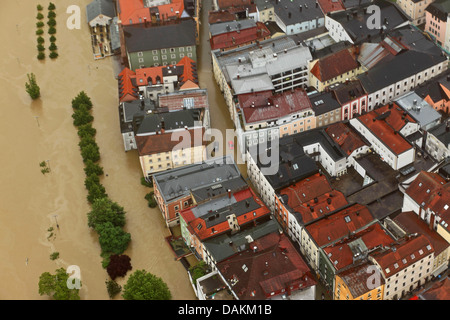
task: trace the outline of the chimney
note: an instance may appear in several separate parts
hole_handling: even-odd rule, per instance
[[[231,190],[230,189],[226,190],[228,191],[228,196],[230,200],[231,198]]]
[[[318,8],[318,1],[316,1],[315,6],[316,4],[316,8]]]
[[[288,12],[288,18],[290,19],[292,14],[290,13],[292,12]]]
[[[302,5],[300,5],[299,8],[300,12],[302,12]]]

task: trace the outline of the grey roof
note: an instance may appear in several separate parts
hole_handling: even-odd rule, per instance
[[[324,18],[323,12],[317,4],[317,0],[284,0],[280,1],[274,0],[269,0],[273,5],[275,13],[283,23],[287,26],[294,24],[301,23],[317,19]],[[302,8],[300,12],[300,5]]]
[[[229,215],[233,214],[237,217],[250,213],[258,209],[262,206],[252,197],[239,201],[233,196],[230,198],[226,195],[221,196],[223,197],[213,199],[191,208],[192,212],[196,218],[202,218],[205,222],[206,228],[210,228],[216,225],[226,221]]]
[[[313,109],[316,116],[341,108],[341,106],[334,96],[335,95],[331,92],[318,92],[316,91],[308,95],[308,99],[309,98]]]
[[[450,2],[447,0],[437,0],[432,3],[426,8],[426,11],[430,12],[432,15],[437,16],[440,20],[447,21],[447,18],[450,13]]]
[[[213,36],[234,31],[238,31],[254,27],[256,26],[256,22],[252,19],[243,19],[243,20],[227,22],[217,23],[210,25],[210,28],[209,28],[211,36]]]
[[[203,241],[203,244],[216,262],[220,262],[237,253],[249,249],[249,243],[253,240],[255,241],[265,236],[281,229],[275,219],[271,219],[256,226],[255,227],[243,230],[233,235],[224,234]]]
[[[121,127],[121,132],[127,132],[132,131],[132,122],[135,117],[145,116],[149,110],[155,110],[156,107],[154,101],[147,99],[141,100],[136,100],[128,102],[124,102],[119,105],[119,111]]]
[[[264,47],[250,52],[246,58],[240,62],[232,62],[224,66],[229,78],[235,94],[240,94],[252,92],[252,90],[257,91],[273,90],[274,88],[271,77],[279,73],[297,68],[306,66],[308,61],[312,59],[309,49],[301,45],[280,52],[276,52],[269,47]]]
[[[408,22],[407,16],[393,4],[386,1],[378,0],[371,3],[367,3],[360,7],[345,11],[336,12],[330,14],[330,17],[340,23],[354,42],[359,42],[367,39],[368,35],[375,38],[382,31],[385,33],[403,24]],[[366,9],[370,5],[377,5],[380,9],[380,21],[383,29],[374,28],[369,30],[367,20],[372,17],[372,13],[367,13]]]
[[[185,166],[160,173],[153,174],[154,183],[158,188],[164,201],[168,203],[175,199],[182,197],[190,193],[190,190],[195,188],[215,185],[222,182],[240,177],[240,171],[230,155],[225,157],[210,159],[202,163]]]
[[[172,112],[156,113],[149,113],[145,115],[137,130],[136,134],[141,135],[148,133],[154,133],[163,129],[168,130],[172,130],[186,127],[190,128],[194,127],[196,121],[201,121],[200,116],[203,108],[197,108],[191,109],[180,110]]]
[[[190,19],[181,20],[180,23],[158,26],[144,27],[141,25],[131,25],[123,27],[126,45],[128,52],[141,52],[151,50],[156,50],[166,48],[192,46],[196,46],[195,25],[194,20]]]
[[[448,129],[450,126],[450,121],[446,122],[444,122],[440,124],[428,131],[428,133],[432,134],[433,135],[443,143],[446,147],[450,147],[450,130]]]
[[[423,98],[429,95],[433,102],[439,101],[443,99],[447,99],[447,96],[441,85],[449,90],[450,90],[450,69],[448,69],[440,75],[434,77],[426,82],[419,85],[414,91]]]
[[[215,56],[221,69],[225,76],[228,82],[230,81],[230,77],[227,72],[226,67],[227,66],[239,63],[239,59],[243,62],[250,61],[250,53],[260,50],[258,46],[261,46],[263,50],[269,50],[271,56],[274,53],[280,52],[286,49],[293,48],[297,46],[296,42],[290,38],[286,36],[281,36],[273,39],[270,39],[260,42],[259,45],[255,44],[222,52],[223,51],[218,50],[211,53]]]
[[[118,22],[118,17],[114,17],[112,20],[112,24],[110,26],[111,47],[111,49],[114,51],[120,49],[121,45],[120,40]]]
[[[90,22],[101,14],[108,17],[112,18],[115,17],[115,9],[114,4],[112,0],[94,0],[86,6],[87,21]]]
[[[410,114],[420,125],[423,128],[430,124],[440,120],[441,114],[437,111],[425,101],[414,92],[410,92],[396,100],[396,103]]]
[[[446,57],[436,45],[413,27],[409,25],[398,29],[394,30],[389,34],[397,38],[401,36],[402,43],[409,47],[409,50],[401,52],[394,56],[385,57],[366,73],[360,74],[358,77],[367,93],[371,93],[402,80],[446,60]]]
[[[228,191],[233,192],[241,190],[248,188],[248,185],[243,178],[241,176],[227,180],[218,182],[212,185],[203,185],[197,188],[191,189],[192,195],[197,203],[216,197],[221,196],[228,193]]]

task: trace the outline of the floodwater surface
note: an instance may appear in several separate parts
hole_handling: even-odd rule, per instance
[[[75,265],[80,267],[82,284],[80,295],[83,300],[109,299],[106,289],[105,282],[109,277],[101,265],[100,248],[97,235],[87,225],[87,217],[90,207],[86,200],[83,165],[79,150],[76,128],[72,124],[71,99],[83,90],[91,97],[93,104],[94,126],[97,130],[96,139],[100,147],[102,165],[106,174],[101,180],[110,198],[125,208],[127,220],[125,228],[131,235],[132,241],[125,254],[130,255],[133,270],[144,269],[162,278],[168,285],[174,299],[195,299],[186,271],[180,262],[176,261],[164,239],[170,232],[165,226],[159,209],[149,209],[143,196],[150,190],[140,185],[141,171],[136,151],[124,153],[119,127],[116,73],[118,69],[113,58],[94,61],[92,54],[90,37],[86,20],[85,7],[91,0],[80,0],[75,3],[81,8],[81,30],[70,30],[65,26],[68,15],[65,9],[75,2],[70,0],[56,0],[58,58],[54,60],[48,59],[49,49],[45,51],[47,58],[42,62],[37,59],[36,25],[37,3],[44,7],[43,15],[47,17],[48,1],[2,1],[0,37],[3,42],[3,54],[0,63],[0,146],[3,154],[0,160],[0,299],[49,299],[38,294],[39,276],[44,272],[54,272],[57,268]],[[35,73],[42,97],[34,102],[25,91],[27,73]],[[45,175],[41,173],[39,165],[44,160],[52,171]],[[49,257],[52,252],[59,252],[59,258],[53,261]],[[50,46],[49,35],[45,33],[45,47]],[[123,285],[131,272],[117,281]],[[48,239],[50,227],[54,228],[53,236]]]

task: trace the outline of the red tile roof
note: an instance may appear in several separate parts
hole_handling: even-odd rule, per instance
[[[359,297],[372,290],[371,288],[368,288],[368,284],[372,282],[370,277],[374,277],[373,276],[372,264],[366,262],[366,263],[356,265],[340,272],[338,275],[344,282],[352,294],[353,298]],[[380,277],[380,286],[385,284],[385,282],[383,277]]]
[[[228,283],[233,284],[232,289],[241,300],[264,300],[284,293],[290,295],[292,291],[305,289],[316,285],[309,268],[303,260],[288,238],[284,234],[276,233],[272,233],[254,241],[251,245],[251,249],[241,252],[217,264],[218,268]]]
[[[208,226],[205,217],[195,217],[194,212],[195,206],[179,212],[180,214],[188,226],[188,230],[199,239],[203,241],[209,238],[231,231],[229,223],[226,219],[224,221],[217,219],[218,223]],[[250,208],[248,214],[241,214],[236,217],[238,226],[244,225],[270,214],[270,210],[266,206],[259,197],[258,198],[251,188],[250,188],[232,193],[232,197],[236,200],[236,203],[252,198],[259,206],[257,209],[253,208]],[[234,213],[233,210],[230,206],[230,210],[224,211],[222,215]],[[228,195],[224,195],[224,197],[228,197]],[[215,208],[219,210],[223,208]]]
[[[348,204],[348,203],[341,191],[333,190],[325,175],[321,175],[318,173],[279,191],[281,195],[285,195],[288,197],[288,201],[287,205],[295,212],[300,213],[303,223],[307,223],[327,213],[331,212]]]
[[[318,246],[322,246],[349,235],[354,232],[357,232],[374,221],[374,217],[366,206],[355,203],[336,212],[321,218],[316,221],[314,221],[305,227],[308,232]]]
[[[435,256],[438,255],[449,247],[449,243],[440,235],[433,229],[429,227],[427,223],[423,220],[413,211],[403,212],[398,215],[393,219],[395,223],[401,227],[407,234],[412,234],[417,233],[422,234],[428,238],[433,247],[435,251]]]
[[[270,36],[270,32],[266,26],[263,23],[257,22],[255,27],[246,28],[239,31],[233,31],[219,34],[211,37],[210,40],[211,50],[221,49],[234,47],[245,44],[253,42],[257,40],[262,40],[266,37]]]
[[[236,19],[236,15],[232,13],[227,10],[221,10],[219,11],[210,11],[208,14],[208,20],[209,24],[219,23],[224,22],[228,22],[235,21]]]
[[[345,8],[341,2],[340,0],[318,0],[319,5],[322,11],[325,15],[328,13],[338,11],[345,10]]]
[[[398,155],[414,147],[404,138],[398,132],[406,123],[401,117],[397,111],[395,103],[393,109],[387,110],[384,108],[376,109],[358,117],[357,119],[363,124],[381,141],[395,154]]]
[[[378,222],[372,225],[354,235],[353,235],[338,242],[328,246],[323,249],[336,270],[340,270],[353,264],[354,253],[350,248],[349,244],[357,239],[361,239],[369,251],[380,245],[387,246],[394,242],[394,239],[389,235],[386,232]]]
[[[362,147],[367,145],[353,128],[348,125],[340,122],[329,125],[326,129],[325,128],[326,133],[336,142],[347,155],[352,154],[356,150]]]
[[[448,277],[445,279],[434,284],[431,288],[420,294],[420,297],[425,300],[443,300],[447,301],[450,300],[450,281]]]
[[[338,76],[355,69],[359,67],[358,63],[354,57],[347,48],[326,57],[318,60],[312,67],[310,72],[318,79],[323,82],[330,80]]]
[[[248,8],[250,13],[252,13],[256,12],[256,6],[253,2],[253,0],[217,0],[217,3],[218,9],[235,9],[244,10]]]
[[[312,109],[311,103],[305,91],[300,88],[298,88],[293,91],[287,91],[274,95],[270,91],[266,91],[254,93],[250,93],[238,95],[239,104],[243,111],[245,122],[248,124],[265,121],[278,119],[293,113],[302,111],[303,110]]]
[[[388,278],[394,275],[409,266],[419,261],[425,257],[433,253],[434,249],[427,238],[423,235],[418,235],[418,236],[403,240],[399,244],[391,245],[389,249],[377,250],[371,255],[378,264],[385,277]]]
[[[406,194],[416,202],[417,204],[425,209],[429,209],[441,218],[447,226],[443,226],[448,232],[450,229],[448,224],[450,220],[450,182],[448,182],[438,174],[424,171],[421,171],[414,181],[410,185],[406,190]]]
[[[172,141],[172,133],[163,133],[161,134],[150,135],[142,136],[136,136],[136,142],[138,151],[140,156],[151,155],[157,153],[173,151],[174,148],[181,143],[185,143],[189,142],[189,141],[184,141],[183,136],[178,139],[180,140]],[[194,147],[208,144],[203,138],[205,129],[203,128],[201,129],[194,129],[186,130],[189,132],[190,138],[190,147]]]

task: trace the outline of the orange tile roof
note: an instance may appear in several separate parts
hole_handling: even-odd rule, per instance
[[[119,0],[119,5],[120,11],[119,16],[121,21],[123,25],[127,25],[140,23],[144,22],[145,19],[150,22],[151,21],[151,17],[149,8],[145,8],[144,5],[143,0]],[[131,19],[131,24],[130,22]]]
[[[190,58],[186,56],[185,56],[178,62],[177,66],[179,65],[183,65],[184,67],[183,73],[180,82],[185,82],[189,80],[193,82],[198,84],[198,81],[196,69],[196,65],[195,61]]]
[[[153,85],[157,84],[157,80],[158,76],[161,84],[163,80],[163,75],[162,71],[165,66],[159,66],[157,67],[152,67],[146,68],[136,69],[136,85],[139,86],[144,86],[148,85],[150,79],[150,77]]]
[[[327,0],[318,0],[319,5],[322,11],[325,15],[330,12],[340,11],[345,9],[341,1]]]
[[[383,112],[384,108],[376,109],[358,117],[357,119],[369,129],[379,140],[383,142],[385,146],[389,148],[394,154],[399,155],[414,147],[402,136],[397,132],[405,125],[405,121],[401,120],[401,116],[396,112],[392,110],[397,110],[394,103],[394,107],[390,110]]]
[[[133,81],[135,79],[136,73],[128,68],[124,68],[119,74],[118,76],[119,90],[119,100],[120,102],[129,101],[135,100],[139,98],[136,86],[134,86]]]

